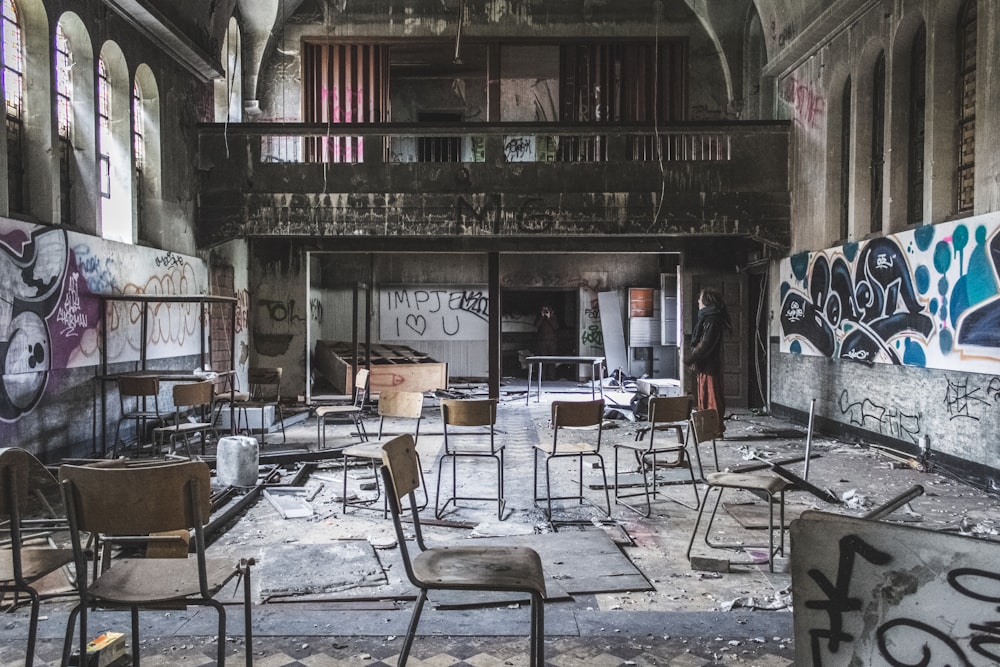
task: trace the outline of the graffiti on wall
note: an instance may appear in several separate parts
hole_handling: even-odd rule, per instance
[[[798,254],[783,261],[781,268],[781,351],[874,363],[891,363],[949,370],[1000,373],[1000,216],[989,216],[973,223],[959,222],[928,225],[902,233],[824,251]]]
[[[435,340],[484,340],[488,339],[489,297],[486,288],[473,286],[465,288],[442,286],[397,286],[384,286],[380,291],[380,337],[382,341]]]
[[[8,296],[0,301],[0,360],[3,370],[0,386],[0,421],[13,423],[32,411],[44,400],[53,371],[97,365],[101,362],[101,301],[94,295],[103,293],[164,294],[200,293],[207,281],[184,256],[108,242],[57,228],[43,227],[7,220],[0,222],[0,288]],[[200,344],[196,335],[199,313],[185,304],[162,304],[150,307],[147,323],[147,347],[150,358],[196,354]],[[108,309],[108,362],[137,360],[140,332],[135,305],[121,302]]]

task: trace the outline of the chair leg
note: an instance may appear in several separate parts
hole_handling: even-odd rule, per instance
[[[27,646],[27,651],[25,661],[25,667],[32,667],[34,656],[38,622],[40,613],[40,595],[33,589],[28,589],[26,592],[31,599],[31,607],[29,623]]]
[[[708,503],[710,494],[714,487],[710,487],[706,491],[699,506],[698,515],[690,537],[686,552],[686,557],[689,562],[691,559],[691,553],[694,541],[698,531],[705,507]]]
[[[241,562],[240,570],[244,580],[244,624],[245,646],[245,667],[252,667],[253,663],[253,637],[252,622],[251,591],[250,572],[251,566],[254,562],[252,558]]]
[[[82,616],[83,603],[82,602],[72,608],[67,619],[66,631],[64,638],[63,652],[61,662],[61,667],[66,667],[69,663],[71,655],[74,632],[77,617],[80,616],[81,623],[85,623]],[[86,644],[84,641],[83,648],[84,652],[80,655],[86,655]],[[85,636],[83,628],[81,628],[81,636]]]
[[[606,500],[606,514],[610,519],[611,513],[610,493],[608,489],[606,471],[603,456],[599,454],[594,454],[598,459],[600,463]],[[582,473],[581,475],[581,501],[582,499]],[[581,458],[581,467],[582,465],[582,456]]]
[[[416,632],[422,610],[427,597],[427,590],[421,588],[415,603],[414,608],[401,651],[397,663],[398,667],[405,667]]]
[[[506,502],[504,495],[504,449],[501,449],[498,455],[493,456],[497,460],[498,472],[497,478],[498,480],[498,520],[503,520],[503,513]]]
[[[529,660],[532,667],[544,667],[544,601],[539,593],[532,593],[531,606],[531,625],[530,656]]]
[[[131,628],[132,656],[132,663],[133,667],[140,667],[140,657],[139,612],[139,608],[133,605],[130,609],[131,619]]]

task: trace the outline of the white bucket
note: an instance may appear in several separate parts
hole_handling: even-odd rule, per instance
[[[228,436],[219,439],[217,449],[216,474],[220,484],[229,486],[244,487],[256,486],[259,472],[259,447],[258,442],[255,438],[244,436]]]

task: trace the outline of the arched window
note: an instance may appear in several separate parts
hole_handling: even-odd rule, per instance
[[[114,41],[107,41],[102,47],[98,63],[97,105],[98,129],[98,154],[100,193],[100,233],[103,238],[133,244],[135,240],[135,217],[133,191],[134,172],[132,166],[133,139],[131,135],[132,89],[128,66],[121,48]]]
[[[907,221],[910,225],[923,223],[924,160],[925,134],[926,70],[926,29],[922,24],[913,39],[910,57],[909,139],[907,179],[908,187],[907,212]]]
[[[161,242],[169,232],[163,229],[161,183],[160,117],[158,85],[155,77],[148,64],[142,63],[135,70],[132,101],[132,124],[133,128],[132,143],[133,184],[134,217],[136,222],[135,239],[154,245]]]
[[[55,54],[57,126],[59,149],[60,223],[69,224],[72,220],[73,128],[74,124],[73,109],[73,61],[70,43],[61,24],[56,29]]]
[[[975,157],[975,127],[977,43],[977,7],[976,0],[967,0],[959,16],[958,25],[958,73],[960,86],[958,122],[958,145],[957,194],[957,212],[972,212],[974,205]]]
[[[136,202],[136,220],[138,227],[142,229],[144,204],[143,197],[144,192],[143,183],[143,173],[145,158],[145,116],[140,85],[137,79],[133,86],[132,104],[133,126],[132,146],[134,175],[134,190]]]
[[[105,198],[111,198],[111,161],[110,154],[112,142],[111,133],[111,121],[110,116],[112,99],[112,91],[104,58],[100,57],[98,63],[98,135],[100,171],[99,175],[101,196]]]
[[[871,115],[872,121],[871,144],[870,203],[870,232],[874,233],[881,232],[883,228],[883,195],[885,151],[885,98],[886,60],[884,52],[881,52],[876,60],[873,71],[872,82]]]
[[[848,240],[850,232],[849,227],[850,198],[851,150],[851,134],[852,124],[851,120],[852,86],[850,77],[848,77],[844,85],[841,103],[840,163],[839,179],[840,183],[839,220],[839,239]]]
[[[24,91],[24,61],[21,24],[13,0],[3,0],[2,20],[3,26],[3,71],[6,107],[7,151],[8,194],[9,210],[13,212],[24,212],[26,203],[24,171],[24,124],[23,113]]]

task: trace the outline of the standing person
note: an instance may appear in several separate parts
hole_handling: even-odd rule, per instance
[[[552,307],[548,305],[543,305],[535,321],[535,326],[537,333],[536,354],[540,356],[553,356],[558,354],[558,340],[559,322]],[[554,379],[556,366],[549,364],[546,373],[546,379]]]
[[[732,324],[721,293],[717,288],[707,287],[700,292],[698,304],[699,308],[698,317],[693,333],[691,349],[685,362],[694,369],[696,376],[696,402],[698,410],[715,408],[719,414],[720,436],[724,434],[725,406],[723,364],[723,339],[726,332],[732,330]]]

